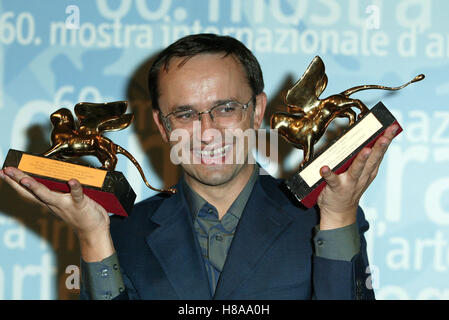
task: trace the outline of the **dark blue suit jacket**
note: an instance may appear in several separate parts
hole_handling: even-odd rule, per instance
[[[363,234],[369,227],[360,208],[357,220],[361,237],[361,251],[350,262],[324,259],[313,255],[312,229],[319,221],[319,215],[316,209],[303,209],[296,201],[292,201],[280,188],[281,181],[268,176],[260,175],[255,185],[239,223],[224,266],[215,294],[211,296],[207,276],[200,249],[192,224],[192,220],[180,186],[176,186],[179,193],[169,196],[157,195],[137,204],[128,218],[111,217],[111,232],[120,263],[126,289],[118,298],[143,299],[340,299],[363,299],[374,298],[373,292],[366,287],[368,261],[366,251],[366,244]]]

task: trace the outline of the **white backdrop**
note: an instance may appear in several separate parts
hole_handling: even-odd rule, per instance
[[[209,32],[232,35],[244,42],[257,55],[263,69],[271,111],[281,106],[283,92],[302,74],[314,56],[319,54],[325,62],[329,83],[323,97],[362,84],[400,85],[422,72],[427,78],[395,94],[376,91],[354,94],[371,108],[380,99],[395,115],[405,130],[393,143],[385,157],[378,176],[361,201],[371,225],[367,238],[376,296],[380,299],[449,299],[449,174],[447,169],[449,162],[449,19],[449,2],[442,0],[340,0],[106,0],[88,1],[74,0],[16,1],[0,0],[0,164],[10,148],[42,154],[49,146],[50,125],[49,115],[61,106],[70,107],[81,101],[102,102],[128,99],[136,118],[131,128],[108,136],[133,153],[155,186],[170,185],[176,181],[178,172],[169,162],[168,153],[151,122],[146,82],[146,72],[154,54],[180,37],[190,33]],[[77,299],[79,254],[75,237],[57,218],[22,201],[6,185],[0,185],[0,299]],[[153,194],[143,184],[136,169],[124,158],[120,158],[117,170],[123,171],[141,200]],[[273,175],[287,176],[301,160],[302,153],[293,151],[284,145],[279,169],[267,168]]]

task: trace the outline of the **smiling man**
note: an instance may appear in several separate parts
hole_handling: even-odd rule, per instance
[[[358,202],[363,193],[375,177],[383,156],[398,127],[390,127],[371,149],[366,148],[361,151],[347,172],[337,176],[324,166],[320,171],[327,183],[314,209],[304,209],[280,189],[282,181],[260,174],[258,166],[248,161],[248,148],[238,149],[241,137],[236,133],[260,129],[267,102],[261,69],[253,54],[240,42],[233,38],[209,34],[198,34],[180,39],[159,54],[149,73],[149,86],[153,107],[153,118],[164,140],[188,154],[181,164],[184,173],[176,188],[178,192],[172,196],[157,195],[137,204],[129,218],[109,217],[103,208],[82,193],[82,187],[77,180],[69,180],[71,191],[68,195],[53,192],[15,168],[5,168],[0,175],[23,196],[48,207],[72,227],[80,240],[83,282],[81,297],[95,299],[368,299],[375,296],[369,284],[367,271],[368,263],[364,233],[369,228]],[[172,142],[170,136],[179,130],[188,138]],[[217,134],[222,136],[231,135],[232,139],[216,139]]]
[[[156,77],[151,75],[155,72],[158,61],[150,72],[150,87],[156,83],[158,90],[151,98],[157,99],[158,104],[154,106],[153,117],[164,140],[168,143],[170,132],[175,129],[186,130],[190,135],[187,147],[191,154],[183,165],[185,182],[207,201],[216,206],[220,220],[245,186],[254,170],[254,165],[248,163],[248,148],[242,149],[245,161],[239,162],[235,154],[237,141],[233,139],[224,139],[225,135],[230,135],[236,129],[243,131],[259,128],[262,122],[266,104],[266,96],[261,90],[263,84],[258,83],[257,91],[253,90],[248,80],[243,66],[236,56],[222,52],[205,52],[190,56],[173,57],[163,63]],[[184,38],[183,43],[194,47],[201,37],[193,37],[192,41]],[[195,121],[199,121],[199,129],[194,130]],[[203,38],[213,42],[212,36],[203,36]],[[189,54],[190,50],[183,49],[183,54]],[[256,71],[261,75],[260,69]],[[248,56],[251,52],[245,52]]]

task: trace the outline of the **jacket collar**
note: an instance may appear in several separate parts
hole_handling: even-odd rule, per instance
[[[238,226],[215,292],[214,299],[229,299],[235,290],[244,285],[245,281],[251,274],[266,252],[275,242],[281,233],[289,226],[293,219],[288,213],[282,210],[282,203],[285,203],[285,198],[280,202],[273,201],[272,198],[277,199],[282,195],[275,193],[280,192],[277,186],[276,180],[270,177],[266,177],[260,176],[256,183]]]
[[[180,182],[179,182],[176,186],[178,192],[164,200],[151,217],[151,220],[158,225],[153,231],[146,236],[146,242],[161,265],[169,281],[176,292],[180,299],[206,300],[211,299],[211,295],[208,280],[207,273],[202,259],[200,247],[193,229],[192,222]]]
[[[237,288],[242,285],[256,267],[266,251],[271,247],[278,237],[289,225],[294,218],[282,208],[286,201],[285,197],[279,189],[278,184],[272,177],[259,176],[254,186],[238,226],[214,295],[214,299],[228,299]],[[160,263],[169,281],[181,299],[211,299],[207,274],[201,254],[201,250],[193,228],[192,221],[183,191],[182,185],[178,183],[177,187],[178,193],[165,199],[150,219],[158,225],[146,238],[147,243]]]

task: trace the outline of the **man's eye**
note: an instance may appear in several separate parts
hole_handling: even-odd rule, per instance
[[[217,109],[218,113],[230,113],[235,111],[237,107],[235,104],[229,103],[228,104],[221,106],[220,105]]]
[[[194,112],[189,111],[187,112],[183,112],[177,113],[175,114],[175,118],[181,120],[186,120],[190,119],[194,117]]]

